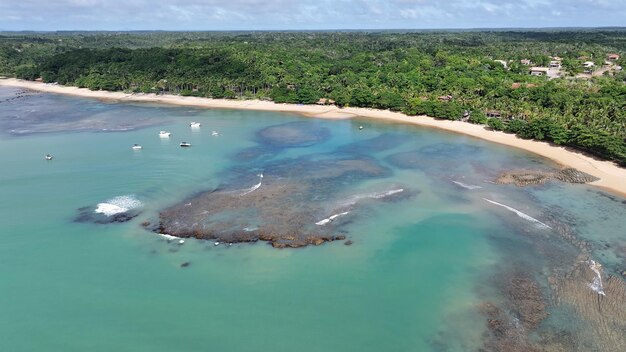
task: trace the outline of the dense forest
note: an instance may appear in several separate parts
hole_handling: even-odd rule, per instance
[[[42,33],[0,33],[0,75],[85,87],[89,89],[187,95],[234,99],[265,99],[281,102],[310,104],[325,100],[340,106],[370,107],[398,111],[411,115],[424,114],[443,119],[463,119],[529,138],[573,147],[626,165],[626,73],[619,68],[626,65],[626,29],[598,30],[426,32],[221,32]],[[524,58],[537,66],[547,66],[555,56],[560,57],[561,73],[556,79],[530,75],[530,67],[521,63]],[[612,63],[612,69],[598,70],[601,74],[581,77],[584,62],[592,62],[598,68],[607,67],[605,61],[609,52],[622,56]]]

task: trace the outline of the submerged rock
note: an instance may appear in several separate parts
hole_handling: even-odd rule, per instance
[[[128,195],[124,196],[118,196],[97,204],[95,207],[90,206],[78,208],[78,214],[73,221],[77,222],[89,222],[98,224],[121,223],[129,221],[141,214],[143,204],[132,195]]]
[[[155,228],[155,232],[183,238],[190,237],[231,243],[264,241],[269,243],[275,248],[295,248],[346,239],[340,228],[353,220],[361,206],[374,202],[403,200],[415,193],[394,185],[384,192],[360,194],[348,197],[340,193],[346,184],[389,175],[390,171],[369,158],[330,158],[326,155],[293,159],[266,165],[272,171],[257,175],[255,180],[241,175],[218,189],[201,193],[161,212],[159,225]]]
[[[83,207],[78,209],[78,214],[73,221],[83,223],[110,224],[108,223],[122,223],[127,222],[133,219],[141,214],[141,211],[135,209],[110,215],[106,215],[101,213],[95,213],[93,207]]]
[[[543,320],[548,316],[544,297],[537,283],[526,274],[520,273],[513,273],[504,284],[503,291],[505,295],[505,301],[501,306],[491,302],[484,303],[478,310],[487,318],[488,333],[485,337],[484,345],[481,351],[507,351],[514,352],[543,351],[542,347],[532,341],[531,336]]]
[[[342,152],[361,153],[367,154],[389,150],[397,147],[409,141],[411,138],[408,134],[389,133],[385,133],[370,139],[355,142],[339,147],[338,151]]]
[[[263,145],[267,145],[284,148],[293,147],[305,147],[314,145],[323,142],[330,138],[331,134],[328,128],[320,126],[319,122],[315,121],[304,121],[300,122],[292,122],[268,127],[257,132],[257,140]]]

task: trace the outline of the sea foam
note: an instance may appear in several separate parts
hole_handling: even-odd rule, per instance
[[[603,285],[601,273],[600,271],[602,267],[601,264],[598,263],[593,260],[588,261],[590,269],[597,275],[594,278],[593,282],[589,283],[588,286],[595,292],[600,295],[604,296],[606,295],[603,289]]]
[[[470,190],[479,189],[483,188],[481,186],[465,184],[465,183],[458,181],[450,180],[454,183],[458,185],[463,188],[469,189]]]
[[[335,214],[331,216],[330,217],[317,222],[316,221],[316,225],[321,226],[325,225],[333,221],[338,217],[346,215],[350,213],[350,211],[346,211],[341,213]]]
[[[241,196],[243,196],[251,193],[260,188],[262,184],[263,175],[262,173],[257,175],[260,179],[259,183],[246,190],[246,191],[241,194]]]
[[[117,214],[124,213],[142,206],[142,202],[137,199],[131,195],[121,196],[115,197],[104,202],[97,204],[96,209],[93,211],[96,213],[102,214],[106,216],[112,216]]]
[[[352,206],[356,204],[358,202],[364,199],[382,199],[389,196],[399,193],[404,192],[404,189],[396,189],[392,190],[381,192],[362,195],[358,195],[354,197],[350,200],[343,205],[345,206]]]
[[[519,217],[537,224],[541,227],[551,229],[551,227],[528,215],[516,209],[511,207],[491,200],[485,198],[481,198],[484,200],[488,202],[502,207],[517,214]]]

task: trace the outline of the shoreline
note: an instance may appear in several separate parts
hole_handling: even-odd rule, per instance
[[[355,108],[351,107],[339,108],[333,105],[313,105],[279,104],[270,101],[250,100],[233,100],[192,97],[186,97],[174,95],[159,95],[147,93],[134,93],[99,91],[93,91],[83,88],[56,85],[8,78],[0,80],[0,86],[6,86],[20,88],[49,93],[62,94],[123,102],[138,102],[209,108],[284,112],[296,113],[310,117],[330,119],[346,119],[360,117],[368,118],[390,122],[410,124],[425,127],[438,129],[465,135],[527,151],[549,159],[562,166],[571,167],[599,178],[599,180],[588,184],[622,195],[626,198],[626,170],[609,161],[598,160],[576,151],[568,150],[564,147],[538,141],[522,139],[512,134],[496,131],[487,130],[482,126],[459,121],[443,120],[436,119],[426,116],[409,116],[402,113],[368,108]]]

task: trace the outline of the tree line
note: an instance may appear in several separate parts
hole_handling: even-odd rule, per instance
[[[78,33],[0,36],[0,69],[3,74],[31,80],[41,78],[45,81],[100,90],[174,94],[233,99],[265,99],[277,102],[311,104],[325,98],[340,106],[370,107],[398,111],[411,115],[423,114],[444,119],[463,119],[528,138],[570,146],[626,165],[626,74],[619,72],[587,80],[566,77],[553,80],[529,75],[529,67],[521,64],[520,59],[529,59],[537,64],[546,64],[552,56],[562,56],[566,73],[575,74],[583,60],[603,61],[607,53],[626,53],[626,30],[592,31],[472,32],[411,32],[405,33],[323,32],[177,33]],[[506,67],[494,60],[507,60]]]

